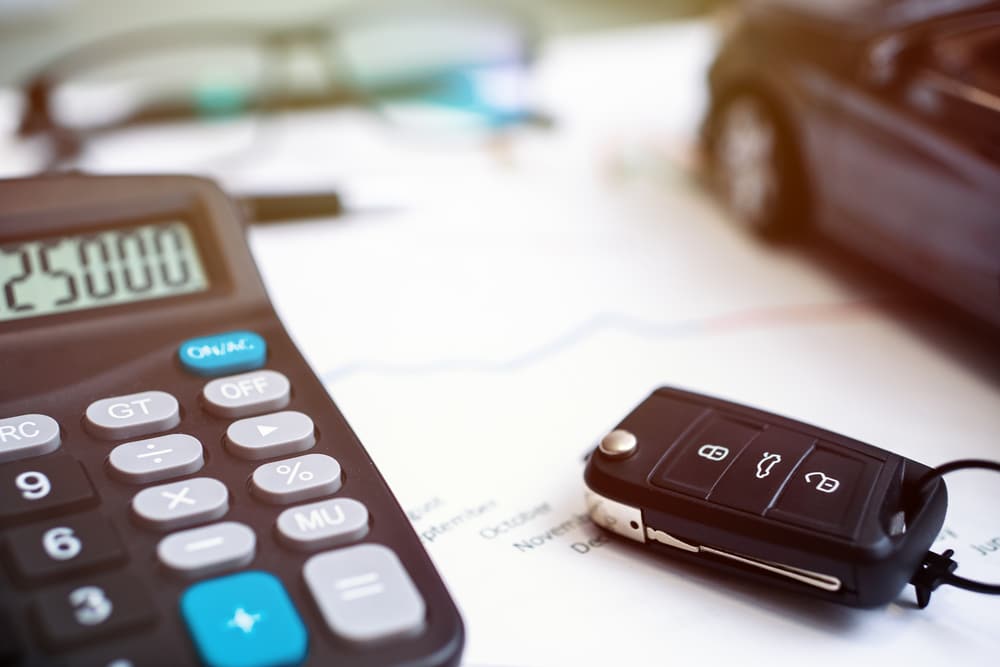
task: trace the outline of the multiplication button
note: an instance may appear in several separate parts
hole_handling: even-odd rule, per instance
[[[303,572],[307,585],[330,630],[344,639],[360,645],[392,638],[410,636],[420,633],[424,629],[426,610],[424,601],[395,553],[383,545],[364,544],[315,555],[306,562]]]
[[[202,395],[206,409],[219,417],[238,418],[284,408],[290,400],[290,383],[283,374],[270,370],[260,370],[248,373],[220,378],[207,383],[203,390]]]
[[[224,485],[216,479],[201,477],[148,488],[137,493],[132,502],[132,508],[136,517],[140,522],[160,530],[170,530],[216,519],[224,515],[228,509],[228,491]]]
[[[49,416],[38,414],[27,414],[0,420],[0,463],[47,454],[57,449],[60,445],[60,431],[58,423]]]
[[[175,397],[162,391],[146,391],[133,394],[107,398],[91,403],[86,410],[86,427],[94,435],[100,438],[110,440],[130,438],[173,429],[180,421],[179,405]]]
[[[170,434],[164,436],[127,443],[114,448],[109,456],[109,463],[115,475],[125,481],[138,484],[148,483],[185,475],[198,471],[204,465],[203,448],[199,440],[187,434]]]

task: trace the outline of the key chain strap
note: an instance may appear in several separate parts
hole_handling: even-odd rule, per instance
[[[959,564],[952,558],[955,550],[949,549],[940,554],[930,551],[925,556],[920,567],[911,580],[916,590],[918,608],[922,609],[928,606],[932,592],[942,585],[949,585],[969,591],[983,594],[1000,595],[1000,584],[983,582],[965,578],[954,574]],[[963,459],[946,463],[931,470],[922,477],[917,485],[918,493],[923,495],[931,483],[949,473],[969,469],[982,469],[1000,472],[1000,462],[976,459]]]

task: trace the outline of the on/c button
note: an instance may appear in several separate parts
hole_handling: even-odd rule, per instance
[[[264,365],[266,358],[267,345],[265,340],[257,334],[249,331],[232,331],[215,335],[191,339],[181,344],[178,353],[182,365],[191,372],[202,375],[217,375],[257,369]]]

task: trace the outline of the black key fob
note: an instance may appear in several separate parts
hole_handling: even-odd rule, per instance
[[[596,449],[586,465],[587,507],[592,520],[601,527],[644,544],[648,549],[698,562],[850,606],[871,607],[891,602],[913,577],[944,522],[948,496],[942,479],[921,484],[930,467],[835,433],[752,408],[672,388],[660,388],[634,410]]]

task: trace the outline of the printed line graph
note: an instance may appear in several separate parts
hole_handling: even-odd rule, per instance
[[[402,376],[424,376],[453,373],[483,373],[494,374],[518,371],[539,363],[596,335],[607,332],[616,332],[647,340],[676,340],[698,336],[717,336],[757,329],[790,327],[833,322],[871,315],[881,307],[899,300],[899,296],[882,294],[858,297],[832,303],[810,303],[759,307],[696,318],[673,320],[657,320],[611,311],[599,313],[563,333],[515,355],[503,359],[449,358],[412,362],[391,362],[375,360],[361,360],[350,362],[322,373],[321,378],[325,384],[333,384],[359,375]]]

